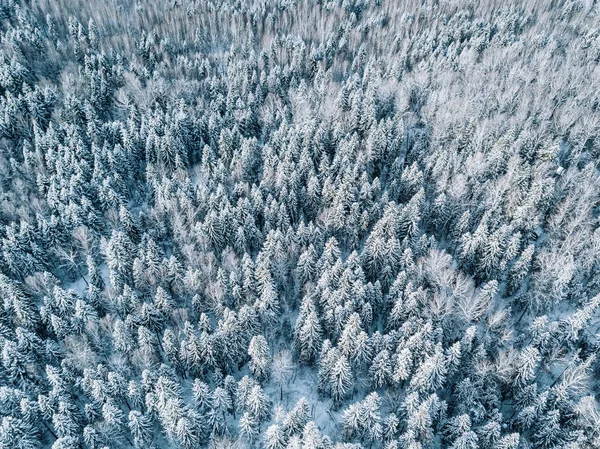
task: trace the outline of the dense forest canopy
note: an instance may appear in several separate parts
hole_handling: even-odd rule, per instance
[[[600,359],[600,103],[600,11],[596,1],[346,0],[172,0],[164,2],[145,0],[0,0],[0,449],[194,449],[198,448],[333,449],[600,449]]]

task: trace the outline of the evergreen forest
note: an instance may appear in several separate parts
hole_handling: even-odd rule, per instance
[[[600,449],[600,16],[600,3],[587,0],[0,0],[0,449]]]

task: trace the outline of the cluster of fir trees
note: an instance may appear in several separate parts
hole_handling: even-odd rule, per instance
[[[597,64],[600,54],[600,15],[596,3],[570,0],[523,6],[504,2],[434,1],[423,4],[385,0],[304,1],[241,1],[103,2],[3,0],[0,5],[0,449],[83,449],[237,447],[312,449],[380,448],[535,449],[600,447],[600,413],[597,405],[600,232]]]

